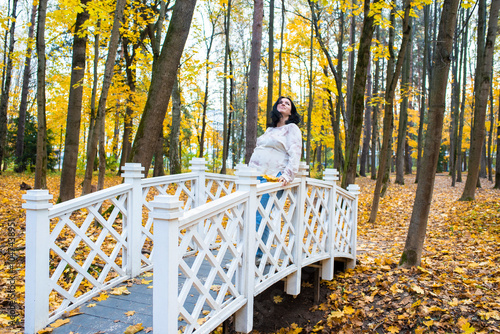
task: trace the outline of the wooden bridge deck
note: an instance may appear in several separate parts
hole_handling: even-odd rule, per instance
[[[118,285],[117,288],[126,287],[130,294],[113,295],[107,292],[108,298],[102,301],[90,300],[79,307],[80,314],[69,317],[69,323],[53,329],[52,334],[67,334],[72,332],[75,334],[94,334],[98,333],[115,334],[123,334],[129,326],[141,323],[145,330],[153,327],[153,272],[146,272],[133,279]],[[191,314],[200,293],[192,285],[184,307]],[[204,282],[212,268],[208,263],[203,263],[198,272],[200,281]],[[179,270],[179,292],[185,282],[186,278]],[[184,259],[188,265],[192,267],[195,257],[188,257]],[[214,290],[221,281],[216,279],[213,281]],[[223,265],[229,264],[229,257],[224,259]],[[178,327],[186,326],[185,322],[181,320]],[[129,316],[125,314],[133,310],[135,313]],[[209,291],[216,297],[215,291]]]

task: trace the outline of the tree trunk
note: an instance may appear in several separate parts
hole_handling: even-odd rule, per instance
[[[159,136],[157,140],[156,147],[154,155],[154,162],[153,177],[163,176],[164,174],[164,165],[163,161],[164,149],[165,139],[162,131]]]
[[[66,201],[75,197],[75,182],[80,140],[80,133],[83,87],[86,59],[87,34],[83,32],[84,26],[90,15],[87,9],[87,4],[90,0],[82,0],[81,3],[83,10],[77,14],[74,34],[72,63],[71,72],[71,78],[69,90],[68,107],[66,126],[66,131],[64,153],[64,157],[61,174],[59,201]]]
[[[97,190],[101,190],[104,189],[104,182],[106,166],[105,137],[105,118],[99,123],[99,128],[97,129],[98,133],[98,142],[99,164],[99,170],[98,175]]]
[[[348,55],[347,81],[346,98],[346,117],[349,123],[351,120],[353,99],[354,73],[355,50],[356,42],[355,34],[356,28],[356,16],[353,12],[353,9],[351,9],[351,13],[349,31],[349,46],[351,50]],[[357,1],[353,0],[351,4],[355,5]],[[358,56],[358,64],[359,62],[359,54]],[[365,12],[365,18],[367,15]],[[351,130],[349,127],[349,131]],[[366,7],[366,0],[365,5]]]
[[[313,100],[313,59],[314,55],[313,40],[314,37],[313,24],[311,20],[310,50],[310,55],[308,83],[309,93],[308,101],[307,118],[307,126],[306,155],[306,164],[310,167],[311,159],[311,135]]]
[[[155,147],[150,143],[155,143],[163,128],[163,123],[172,90],[183,50],[188,35],[196,0],[175,1],[175,3],[168,30],[163,45],[162,50],[155,69],[152,74],[151,82],[145,107],[137,130],[130,157],[133,162],[140,162],[147,172],[150,166]]]
[[[268,35],[269,39],[268,43],[268,55],[269,53],[268,61],[267,96],[267,106],[266,110],[267,120],[267,124],[271,124],[271,115],[273,104],[273,97],[274,75],[274,6],[274,0],[269,0],[269,20]]]
[[[279,62],[279,85],[278,96],[282,96],[282,61],[283,47],[284,37],[285,17],[285,0],[282,0],[281,17],[281,30],[280,41]]]
[[[133,110],[132,106],[135,102],[136,82],[136,71],[133,65],[135,62],[135,52],[138,45],[134,44],[132,48],[132,53],[130,56],[128,49],[129,39],[123,38],[124,47],[123,47],[126,64],[126,74],[127,84],[129,89],[125,111],[124,120],[124,127],[122,145],[122,151],[120,161],[120,167],[124,166],[129,159],[132,144],[133,114]]]
[[[387,187],[381,187],[388,182],[389,178],[386,170],[390,165],[392,153],[391,145],[393,122],[393,107],[395,91],[402,67],[406,52],[406,48],[410,37],[411,28],[409,24],[410,0],[405,0],[404,6],[403,31],[403,37],[395,68],[393,70],[394,57],[392,50],[392,43],[393,37],[390,37],[389,48],[391,56],[388,62],[387,81],[387,85],[385,95],[385,101],[383,127],[383,140],[382,147],[380,151],[379,166],[379,172],[377,178],[369,221],[374,224],[376,220],[380,198],[385,192]],[[390,36],[394,34],[390,31]]]
[[[408,111],[409,97],[411,86],[412,86],[410,78],[410,67],[412,40],[411,35],[406,50],[405,59],[402,71],[401,90],[402,101],[400,105],[400,113],[398,129],[398,137],[396,155],[396,174],[395,183],[398,184],[404,185],[404,163],[405,157],[404,150],[407,139]],[[411,17],[409,24],[412,25]]]
[[[111,82],[113,76],[113,72],[117,50],[119,37],[119,32],[126,0],[117,0],[113,24],[108,50],[108,56],[106,60],[102,90],[99,100],[94,131],[89,132],[89,139],[87,155],[87,164],[82,189],[82,194],[88,194],[91,190],[93,167],[96,155],[100,129],[105,125],[101,124],[105,122],[106,103]]]
[[[371,179],[374,180],[377,178],[377,168],[376,164],[378,135],[378,116],[380,103],[378,103],[373,107],[372,123],[373,125],[371,143]],[[375,65],[375,79],[373,92],[373,96],[379,99],[379,92],[380,70],[380,60],[377,58]],[[380,41],[380,26],[377,26],[376,31],[376,39]]]
[[[176,76],[173,87],[172,96],[172,123],[170,131],[170,146],[169,151],[170,171],[170,175],[182,173],[182,167],[179,146],[179,142],[181,119],[181,99],[179,86],[178,77]]]
[[[23,82],[19,112],[18,127],[17,131],[16,148],[15,157],[16,155],[16,172],[22,172],[25,170],[26,166],[20,164],[24,151],[25,126],[26,118],[28,94],[29,94],[29,86],[31,75],[31,66],[32,50],[31,43],[28,43],[26,54],[25,64],[23,72]],[[34,35],[34,29],[36,21],[36,17],[37,9],[36,5],[33,5],[31,14],[30,25],[28,29],[28,40],[32,42]]]
[[[474,96],[475,100],[474,107],[474,122],[472,130],[469,158],[469,165],[468,174],[463,193],[460,200],[475,200],[475,190],[479,172],[479,165],[481,152],[485,136],[485,120],[488,95],[492,79],[491,75],[492,69],[494,48],[498,24],[498,13],[500,5],[500,1],[493,1],[490,8],[490,16],[488,26],[488,30],[484,47],[484,51],[480,54],[481,48],[479,44],[482,37],[478,36],[478,57],[475,80],[475,89]],[[481,6],[484,0],[480,0],[479,5],[479,12],[481,12]],[[479,25],[479,31],[481,28],[481,19]]]
[[[359,43],[358,55],[353,90],[351,110],[351,115],[348,128],[346,144],[346,164],[343,171],[342,184],[343,189],[347,187],[347,185],[355,183],[359,145],[363,124],[364,104],[364,100],[367,75],[370,59],[370,50],[374,29],[374,15],[369,15],[370,7],[370,0],[365,0],[364,5],[364,14],[363,27]],[[379,4],[380,0],[375,0],[373,5]]]
[[[487,163],[488,179],[491,183],[493,181],[492,160],[492,141],[494,126],[495,119],[494,118],[494,113],[493,92],[493,85],[490,85],[490,99],[489,97],[490,105],[490,127],[488,133],[487,155]]]
[[[38,124],[37,133],[37,151],[35,173],[35,180],[34,189],[43,189],[47,188],[46,176],[47,170],[47,131],[46,127],[45,96],[45,73],[46,69],[45,48],[45,41],[44,37],[45,29],[47,4],[47,0],[40,0],[38,10],[37,35],[36,39],[37,61],[38,65],[37,70],[37,120]]]
[[[496,147],[497,147],[496,153],[496,157],[495,180],[494,189],[500,189],[500,106],[499,104],[498,111],[498,118],[499,122],[496,124],[498,124],[497,129]],[[500,100],[500,93],[499,95],[499,102]]]
[[[436,171],[441,143],[443,123],[446,99],[446,89],[454,36],[459,0],[444,0],[440,23],[438,39],[442,43],[437,43],[433,59],[434,66],[430,84],[429,111],[429,121],[425,141],[425,147],[417,189],[405,246],[399,265],[405,267],[420,266],[423,245],[425,238],[428,218],[433,191]]]
[[[246,144],[245,163],[249,163],[252,154],[256,146],[257,130],[258,102],[259,75],[260,71],[261,48],[262,40],[263,5],[263,0],[254,0],[254,5],[251,48],[250,67],[247,92],[247,100],[246,139]]]
[[[449,161],[450,165],[451,183],[452,187],[454,187],[456,182],[456,163],[458,135],[458,129],[459,107],[460,95],[458,71],[458,66],[459,60],[458,56],[453,58],[451,66],[452,68],[452,74],[453,80],[452,85],[451,108],[451,115],[450,138],[450,151],[449,155],[450,157]],[[454,51],[455,55],[458,55],[458,41],[454,43]],[[458,23],[456,29],[458,31]]]
[[[370,60],[368,64],[367,83],[367,97],[365,105],[364,124],[364,130],[362,150],[360,161],[360,176],[366,177],[366,167],[368,160],[369,147],[371,134],[371,112],[372,108],[371,104],[372,94],[372,85],[371,64]]]
[[[315,6],[318,6],[317,2],[315,2],[308,0],[309,5],[311,9],[312,19],[316,36],[322,50],[326,57],[331,71],[334,77],[337,88],[337,100],[340,102],[336,104],[339,106],[344,119],[344,125],[347,132],[348,128],[348,121],[346,121],[345,113],[345,109],[343,97],[342,92],[342,78],[339,74],[341,71],[335,69],[334,63],[332,58],[329,52],[325,42],[322,37],[319,27],[318,23],[319,19],[317,16]],[[343,34],[340,34],[340,40],[338,45],[339,51],[337,56],[338,60],[338,68],[342,68],[342,62],[343,38]],[[343,15],[341,12],[341,31],[343,31]]]
[[[0,167],[4,159],[5,151],[7,140],[7,114],[9,98],[10,89],[12,78],[12,72],[13,64],[12,64],[14,56],[15,30],[17,14],[17,5],[18,1],[14,0],[13,5],[9,33],[9,44],[5,74],[5,79],[2,83],[2,90],[0,98]],[[0,172],[1,175],[1,169]]]
[[[209,82],[210,64],[210,56],[214,38],[215,36],[215,22],[211,18],[212,28],[212,32],[207,46],[207,50],[205,62],[205,85],[203,101],[202,108],[203,108],[202,117],[202,124],[201,135],[199,138],[199,157],[203,159],[204,153],[204,149],[206,129],[206,115],[208,107]]]
[[[459,126],[458,130],[457,151],[457,171],[456,182],[462,182],[462,141],[463,135],[464,119],[466,98],[467,76],[467,55],[466,48],[468,37],[468,25],[465,21],[469,16],[470,8],[468,8],[463,22],[463,26],[465,26],[464,36],[463,36],[461,44],[461,73],[462,77],[461,81],[462,89],[462,100],[460,106]]]
[[[227,14],[225,17],[225,43],[224,66],[223,91],[223,150],[222,163],[221,174],[226,174],[227,163],[230,141],[229,143],[230,135],[230,119],[228,122],[228,110],[227,81],[228,77],[227,76],[229,59],[230,49],[230,40],[229,35],[230,31],[231,7],[231,0],[229,0],[227,4]],[[230,103],[229,112],[229,119],[232,112],[231,105]],[[271,92],[272,95],[272,89]]]
[[[427,81],[428,57],[430,48],[429,45],[429,27],[430,5],[424,6],[424,52],[422,68],[422,84],[421,93],[422,91],[419,116],[419,122],[417,142],[417,169],[416,174],[415,183],[417,183],[420,175],[421,164],[421,160],[423,148],[423,142],[424,134],[423,130],[425,121],[425,116],[427,107],[426,102],[427,98],[427,87],[426,85]]]

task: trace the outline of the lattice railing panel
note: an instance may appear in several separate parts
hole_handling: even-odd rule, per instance
[[[50,283],[50,310],[53,316],[73,305],[82,303],[92,295],[126,276],[127,229],[126,228],[128,192],[86,206],[70,212],[66,211],[60,214],[49,215],[51,224],[49,245],[50,253],[49,285]]]
[[[332,234],[334,242],[334,249],[336,252],[352,254],[353,252],[351,243],[353,230],[352,221],[352,211],[353,201],[344,197],[337,191],[337,197],[335,201],[335,209],[334,231],[332,231]]]
[[[236,191],[236,187],[235,180],[224,180],[212,178],[207,178],[206,181],[205,193],[206,197],[206,202],[209,202],[230,194]]]
[[[313,186],[309,186],[305,194],[304,223],[302,241],[302,253],[305,259],[320,254],[327,254],[327,247],[326,243],[328,232],[328,222],[330,215],[331,208],[328,205],[330,198],[331,188]]]
[[[297,191],[298,187],[284,189],[280,191],[272,191],[268,193],[269,197],[267,205],[263,206],[261,202],[262,195],[257,196],[257,210],[261,214],[262,218],[260,225],[256,233],[256,246],[261,249],[263,254],[260,263],[256,268],[255,276],[257,285],[286,268],[295,262],[293,255],[292,250],[296,241],[296,232],[292,222],[292,218],[297,209]],[[269,233],[267,240],[262,239],[267,227]]]
[[[246,202],[204,218],[186,228],[184,234],[179,239],[179,286],[178,303],[180,311],[179,329],[184,333],[191,333],[201,328],[206,322],[215,317],[237,298],[241,296],[236,277],[238,267],[242,265],[242,257],[243,251],[241,242]],[[197,251],[194,256],[184,257],[183,255],[190,252],[192,244],[196,245]],[[204,233],[199,228],[200,224],[205,225]]]
[[[173,195],[182,202],[184,211],[188,211],[194,206],[195,200],[194,180],[188,180],[186,181],[180,181],[148,186],[143,188],[143,203],[141,237],[142,250],[141,255],[141,267],[147,267],[152,265],[153,243],[153,222],[149,213],[151,212],[151,207],[149,203],[158,195]]]

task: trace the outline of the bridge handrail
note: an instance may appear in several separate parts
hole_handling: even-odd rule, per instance
[[[236,317],[241,328],[251,327],[249,298],[276,280],[288,277],[287,292],[296,294],[300,289],[300,270],[296,269],[317,261],[322,261],[324,279],[333,278],[333,255],[355,260],[357,196],[336,186],[337,171],[326,169],[323,181],[305,177],[306,165],[302,164],[298,177],[285,188],[277,183],[259,184],[254,175],[242,175],[231,176],[205,172],[205,159],[194,158],[191,162],[192,172],[152,178],[143,178],[140,164],[126,164],[123,168],[124,183],[119,185],[55,205],[50,204],[52,197],[46,190],[30,190],[22,197],[27,201],[22,205],[26,212],[26,270],[25,333],[34,333],[66,312],[119,283],[152,268],[158,246],[164,249],[163,240],[157,241],[153,249],[153,237],[158,233],[153,228],[154,213],[148,211],[155,208],[153,203],[174,188],[177,200],[183,199],[188,211],[176,213],[183,227],[175,231],[191,229],[191,233],[204,235],[211,230],[212,223],[202,222],[229,208],[238,214],[245,212],[245,220],[255,221],[255,211],[259,210],[268,221],[270,236],[278,245],[259,244],[264,248],[264,256],[276,269],[273,275],[265,275],[257,269],[255,285],[246,283],[243,293],[234,298],[233,307],[239,310]],[[256,241],[243,240],[237,233],[238,228],[232,227],[231,236],[241,238],[232,247],[229,242],[222,243],[235,252],[250,252],[261,241],[263,229],[246,228],[247,237]],[[206,322],[206,326],[216,326],[218,321],[234,314],[226,308],[219,310]],[[77,277],[67,286],[59,286],[60,277],[68,265]],[[49,309],[49,297],[52,293],[63,297],[59,307]],[[182,237],[173,244],[181,244],[200,253],[195,240],[185,241]],[[269,207],[263,208],[259,200],[265,192],[271,196]],[[58,233],[64,230],[75,236],[73,240],[60,240]],[[281,259],[272,253],[274,248],[279,246],[288,258]],[[219,224],[220,230],[235,219],[234,215]],[[254,267],[248,255],[244,266],[238,259],[239,267]],[[82,295],[78,295],[80,284],[87,284],[88,288]],[[247,275],[239,268],[236,280],[240,280]],[[219,240],[213,240],[210,246],[213,251],[213,246],[222,247]],[[108,251],[100,248],[110,242],[114,249]],[[301,206],[305,209],[306,218],[297,214]],[[288,237],[304,241],[299,244],[287,241]],[[51,263],[52,254],[59,256],[59,262]],[[159,285],[161,280],[157,281],[157,273],[160,269],[156,266],[155,281]],[[245,211],[239,208],[246,205],[250,208]],[[280,261],[284,259],[290,262],[283,265]],[[301,219],[307,224],[298,225]],[[279,233],[287,233],[286,239]]]

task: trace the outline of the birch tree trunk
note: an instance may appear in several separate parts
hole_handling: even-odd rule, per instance
[[[420,265],[423,246],[425,238],[427,223],[432,196],[441,142],[446,99],[446,89],[454,36],[459,0],[444,0],[443,9],[439,26],[438,40],[433,59],[434,66],[431,78],[429,104],[429,121],[425,141],[425,147],[417,189],[405,246],[399,264],[403,267],[410,267]]]

